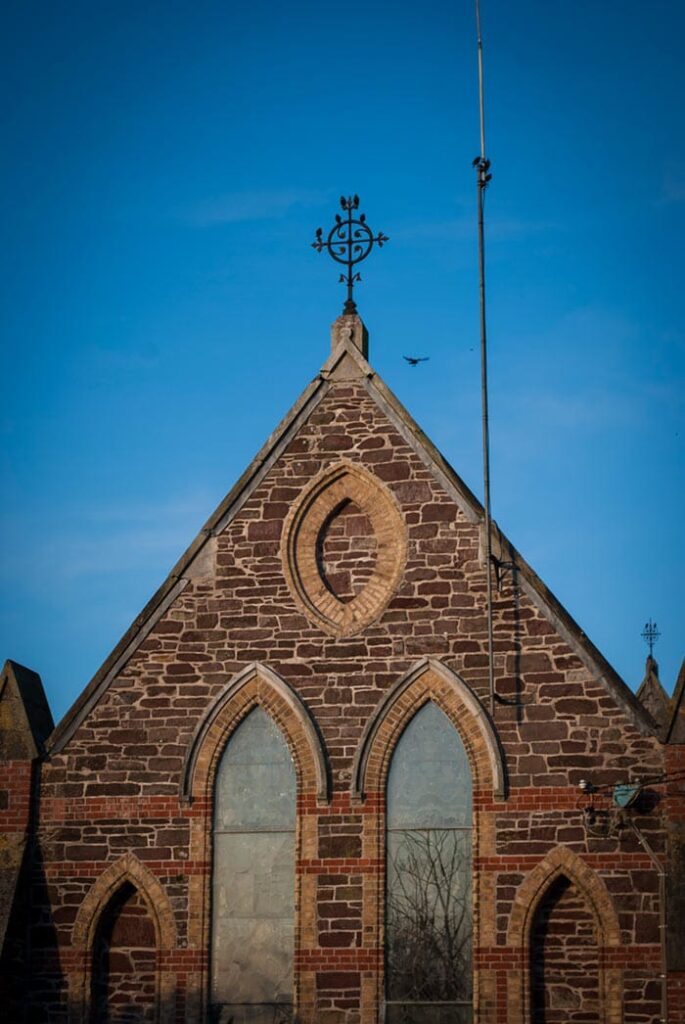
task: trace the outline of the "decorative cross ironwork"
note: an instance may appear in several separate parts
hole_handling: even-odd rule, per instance
[[[340,197],[340,207],[348,214],[345,219],[336,213],[336,223],[324,241],[322,227],[316,230],[316,240],[312,245],[319,253],[326,248],[331,256],[336,262],[347,265],[347,273],[340,273],[339,282],[347,284],[347,297],[343,307],[343,315],[355,314],[357,310],[353,297],[353,283],[361,281],[361,275],[352,268],[366,258],[376,243],[380,247],[390,239],[380,232],[375,237],[366,223],[365,214],[353,215],[359,206],[359,196]]]
[[[644,629],[641,635],[649,647],[649,656],[652,657],[654,644],[655,644],[661,635],[657,628],[657,624],[650,619],[645,625]]]

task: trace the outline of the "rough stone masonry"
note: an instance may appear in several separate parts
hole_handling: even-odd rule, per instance
[[[53,728],[38,676],[7,661],[0,691],[0,893],[4,1019],[18,1022],[298,1021],[300,1024],[380,1024],[381,1021],[478,1022],[478,1024],[652,1024],[685,1022],[685,674],[650,714],[495,526],[493,534],[495,713],[489,711],[483,508],[366,362],[366,331],[356,315],[334,323],[331,356],[57,728]],[[469,949],[462,1005],[406,999],[399,1017],[385,976],[394,953],[387,942],[389,882],[385,798],[393,754],[417,712],[432,701],[450,722],[467,757],[472,816],[468,826]],[[291,828],[225,827],[227,850],[248,849],[244,866],[220,879],[216,790],[241,727],[259,706],[285,744],[297,778]],[[284,964],[278,996],[261,998],[270,967],[248,950],[226,953],[221,921],[255,921],[281,898],[290,909],[272,956]],[[261,886],[275,886],[267,910],[221,910],[255,869],[257,834],[292,835],[292,872],[280,861],[251,892],[256,907]],[[636,798],[623,810],[612,788],[629,783]],[[231,778],[259,779],[254,758]]]

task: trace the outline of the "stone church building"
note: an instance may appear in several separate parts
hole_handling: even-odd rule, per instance
[[[685,671],[669,701],[651,659],[638,697],[627,687],[520,555],[493,525],[494,700],[489,691],[483,508],[367,362],[367,334],[356,314],[333,323],[331,355],[62,721],[54,728],[38,675],[8,660],[0,684],[0,922],[3,1021],[48,1024],[646,1024],[685,1022]]]

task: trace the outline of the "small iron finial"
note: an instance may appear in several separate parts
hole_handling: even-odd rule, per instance
[[[368,257],[375,243],[380,247],[390,239],[380,232],[375,237],[366,223],[365,214],[353,215],[359,206],[360,199],[356,194],[350,197],[341,196],[340,203],[342,209],[347,215],[345,219],[336,213],[336,223],[324,241],[322,228],[317,228],[316,239],[312,246],[318,253],[327,248],[330,256],[337,262],[347,266],[347,273],[340,273],[339,282],[347,285],[347,297],[343,307],[343,315],[355,314],[357,310],[353,297],[353,283],[362,281],[359,272],[353,272],[353,267]]]
[[[644,629],[641,635],[649,647],[649,657],[652,658],[654,645],[658,640],[661,634],[658,630],[656,623],[650,619],[644,626]]]

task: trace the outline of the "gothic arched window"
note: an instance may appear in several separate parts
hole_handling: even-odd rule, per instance
[[[287,1016],[292,1007],[294,927],[294,885],[296,782],[294,763],[280,730],[264,710],[257,706],[233,733],[221,758],[215,782],[211,985],[212,1020],[237,1024],[265,1024]]]
[[[151,1022],[155,1019],[157,959],[157,944],[154,924],[147,901],[128,879],[113,895],[99,920],[93,947],[93,969],[91,983],[91,1009],[90,1020],[95,1024],[106,1022]]]
[[[467,1024],[472,1018],[472,901],[471,897],[472,845],[472,780],[467,755],[460,737],[444,713],[431,701],[423,706],[408,723],[393,753],[387,784],[386,805],[386,841],[387,863],[386,906],[386,1024]]]

